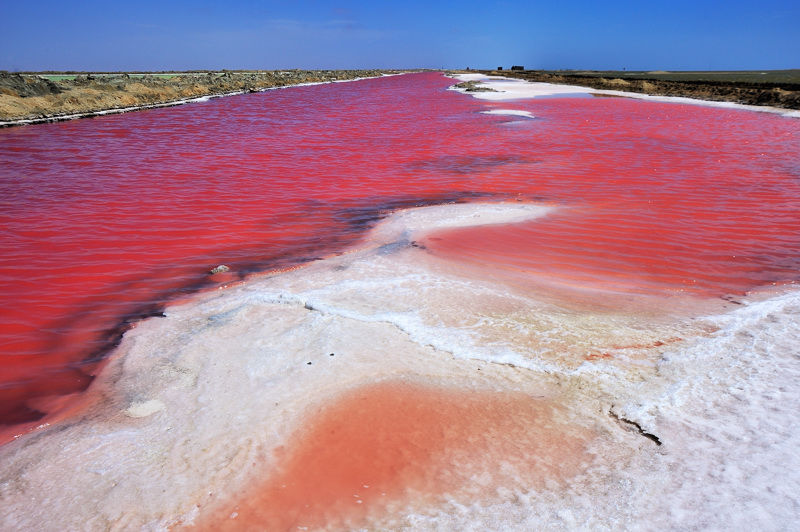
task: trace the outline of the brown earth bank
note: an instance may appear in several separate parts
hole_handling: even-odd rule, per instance
[[[11,73],[0,70],[0,127],[25,123],[51,121],[90,115],[102,112],[175,104],[187,99],[240,92],[254,92],[266,89],[313,82],[325,82],[378,76],[400,71],[370,69],[366,70],[308,70],[135,73]]]
[[[531,81],[582,86],[598,89],[623,91],[665,96],[674,96],[716,101],[732,102],[751,105],[770,106],[791,109],[800,109],[800,70],[756,72],[619,72],[515,70],[489,71],[482,70],[477,72]]]

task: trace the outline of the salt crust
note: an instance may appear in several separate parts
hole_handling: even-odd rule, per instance
[[[132,529],[158,530],[202,521],[202,509],[234,496],[256,476],[268,475],[276,463],[272,450],[286,441],[307,413],[344,390],[384,379],[402,379],[476,390],[516,390],[561,405],[554,422],[596,433],[586,450],[582,471],[566,485],[545,481],[542,489],[511,481],[495,488],[491,499],[446,500],[433,507],[401,507],[369,524],[373,528],[408,529],[520,530],[539,528],[712,529],[751,526],[765,530],[788,529],[799,519],[800,457],[793,449],[800,430],[794,421],[800,405],[800,363],[794,347],[800,335],[800,294],[793,292],[745,305],[728,315],[668,321],[615,313],[569,311],[487,280],[460,276],[447,264],[412,244],[429,227],[518,222],[546,215],[552,207],[514,203],[431,207],[400,212],[376,228],[357,251],[285,273],[255,278],[243,285],[202,295],[194,301],[168,308],[166,318],[150,318],[128,334],[92,390],[103,400],[82,418],[28,435],[0,448],[0,528],[9,530]],[[642,345],[677,336],[684,340],[655,348]],[[611,352],[609,359],[585,356],[600,351]],[[638,432],[658,436],[662,447]]]
[[[493,110],[481,111],[482,114],[499,115],[515,116],[519,116],[531,118],[535,118],[531,112],[527,111],[511,109],[491,109]]]
[[[497,92],[467,92],[463,89],[453,87],[452,89],[472,96],[478,99],[490,101],[505,101],[549,96],[583,94],[601,94],[656,101],[747,110],[780,114],[787,117],[800,118],[800,110],[792,110],[774,107],[749,105],[730,102],[713,101],[682,97],[662,96],[612,90],[605,90],[569,85],[545,83],[478,74],[461,74],[453,76],[460,81],[478,81],[481,87],[490,88]]]
[[[517,202],[519,203],[485,203],[451,204],[410,209],[398,211],[372,231],[369,237],[373,242],[389,243],[401,239],[412,239],[420,237],[422,233],[442,229],[449,229],[461,227],[473,227],[489,225],[517,223],[543,216],[554,210],[553,206]]]

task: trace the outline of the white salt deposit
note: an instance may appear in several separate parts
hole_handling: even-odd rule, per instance
[[[554,210],[554,206],[522,203],[491,203],[479,204],[471,203],[469,204],[451,204],[403,210],[395,213],[371,232],[369,237],[374,243],[385,244],[396,241],[418,239],[423,233],[441,229],[517,223],[543,216]]]
[[[800,118],[800,111],[774,107],[749,105],[732,102],[714,101],[672,96],[662,96],[614,90],[603,90],[580,86],[545,83],[478,74],[461,74],[453,76],[460,81],[473,81],[478,82],[478,86],[493,90],[482,92],[467,92],[461,88],[453,87],[452,89],[472,96],[478,99],[490,101],[505,101],[562,95],[599,94],[656,101],[739,109],[780,114],[787,117]]]
[[[478,99],[492,101],[501,101],[559,95],[580,94],[589,94],[597,91],[593,89],[569,85],[529,82],[524,80],[512,79],[496,76],[488,76],[480,74],[460,74],[454,77],[460,81],[478,81],[480,87],[492,89],[492,91],[466,93]],[[453,88],[461,92],[466,92],[459,88]]]
[[[564,488],[540,491],[510,490],[492,504],[471,504],[453,500],[441,508],[390,522],[389,527],[402,522],[419,529],[503,530],[564,529],[599,530],[617,529],[634,530],[793,530],[800,516],[800,455],[795,451],[800,429],[794,419],[800,405],[800,359],[796,345],[800,334],[800,293],[794,291],[763,302],[750,304],[730,314],[706,318],[721,327],[717,332],[695,339],[682,347],[667,350],[658,360],[653,374],[642,380],[622,379],[613,374],[598,374],[591,384],[597,389],[587,394],[599,399],[598,409],[638,423],[644,431],[658,436],[661,447],[638,435],[638,428],[623,421],[617,428],[610,422],[608,435],[595,441],[590,451],[598,458]]]
[[[533,118],[533,114],[529,111],[520,110],[512,109],[491,109],[493,110],[482,111],[480,112],[484,114],[497,115],[520,116],[524,117]]]
[[[790,529],[800,518],[800,455],[793,450],[800,428],[795,422],[800,403],[800,358],[796,347],[800,334],[800,293],[794,291],[745,305],[728,314],[682,317],[568,309],[492,280],[490,275],[472,276],[412,244],[428,228],[519,222],[546,215],[553,207],[517,203],[456,205],[407,210],[390,217],[369,235],[362,249],[288,272],[252,279],[243,285],[202,295],[196,301],[168,308],[165,318],[150,318],[128,333],[92,390],[102,400],[82,418],[24,436],[0,449],[0,530],[159,529],[202,522],[203,509],[234,497],[255,479],[267,476],[277,467],[275,453],[313,409],[345,390],[388,379],[418,380],[469,390],[513,390],[559,403],[557,422],[591,433],[577,474],[565,483],[550,479],[531,485],[499,456],[492,457],[505,481],[493,487],[491,478],[474,478],[474,485],[491,487],[491,498],[449,496],[431,503],[400,505],[363,525],[374,529],[519,530],[544,529]]]

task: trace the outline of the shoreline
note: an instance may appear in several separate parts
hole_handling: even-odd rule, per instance
[[[530,222],[556,236],[557,244],[581,250],[574,263],[594,253],[592,246],[573,246],[567,231],[553,231],[547,220],[581,203],[613,215],[590,224],[579,216],[560,221],[599,241],[602,253],[623,261],[635,253],[612,246],[614,239],[646,252],[635,237],[656,232],[629,208],[627,193],[647,201],[713,187],[716,181],[698,179],[667,190],[636,188],[644,173],[616,171],[635,148],[609,152],[609,166],[592,166],[607,153],[594,144],[594,126],[581,129],[586,112],[570,122],[585,140],[557,133],[556,113],[536,121],[516,107],[537,108],[519,101],[462,106],[473,136],[432,123],[441,141],[409,133],[390,147],[405,156],[396,160],[371,149],[367,166],[341,156],[311,170],[329,171],[332,196],[324,196],[299,177],[320,175],[309,171],[254,197],[253,218],[282,229],[330,200],[337,208],[319,222],[353,226],[359,237],[333,253],[309,252],[302,266],[252,273],[225,286],[168,302],[163,314],[139,321],[125,335],[89,388],[86,409],[0,448],[0,493],[5,503],[0,529],[119,528],[233,530],[249,528],[404,529],[603,529],[649,523],[662,528],[786,527],[797,520],[798,457],[793,448],[799,429],[791,421],[800,404],[800,365],[794,345],[800,334],[800,292],[796,286],[762,300],[721,298],[717,311],[673,313],[676,297],[661,301],[657,315],[633,308],[637,295],[611,309],[559,304],[532,283],[510,283],[502,274],[503,254],[489,254],[475,267],[436,251],[458,232],[494,228],[509,233]],[[424,180],[407,191],[387,168],[408,164],[398,178],[429,172],[438,189],[443,169],[482,168],[499,160],[508,165],[493,174],[466,173],[440,187],[455,194],[465,182],[464,200],[420,206]],[[727,257],[726,247],[704,247],[697,218],[686,215],[716,191],[692,196],[677,210],[646,206],[647,216],[690,226],[693,247]],[[299,217],[264,219],[281,209],[263,199],[287,182],[298,183]],[[217,119],[242,103],[249,117],[273,97],[185,109],[187,115],[214,113]],[[102,123],[5,132],[47,144],[67,130],[96,130]],[[513,179],[516,163],[541,166],[539,158],[559,163],[517,177],[518,186],[499,202],[498,179]],[[236,163],[246,169],[259,165],[266,176],[297,161],[275,148],[257,152],[281,157],[281,167],[242,157]],[[560,177],[549,169],[566,170],[555,187],[576,191],[563,199],[522,183]],[[744,124],[779,123],[771,137],[794,132],[794,123],[764,115],[740,114]],[[684,152],[679,162],[702,177],[719,177],[696,162],[709,151]],[[677,144],[710,137],[676,135],[665,120],[644,123]],[[746,149],[747,136],[710,136],[720,151]],[[768,208],[782,198],[755,197],[766,205],[756,220],[793,216],[789,209]],[[249,191],[228,167],[217,173],[239,197]],[[760,188],[773,190],[792,179],[757,171]],[[342,204],[350,189],[344,175],[371,189],[356,201]],[[606,178],[622,180],[615,195],[586,193]],[[593,108],[592,96],[582,93],[574,101],[553,101],[553,107]],[[374,159],[385,164],[385,189],[370,181]],[[665,229],[657,252],[680,264]],[[572,152],[587,169],[582,180],[569,177]],[[547,261],[546,244],[525,239],[537,261]],[[412,91],[418,80],[400,77],[368,85],[400,85]],[[438,78],[436,102],[457,97]],[[555,147],[518,145],[538,133]],[[385,119],[366,100],[353,112]],[[708,110],[672,106],[678,119]],[[756,144],[785,168],[793,160]],[[613,233],[626,224],[638,230],[630,239]],[[649,106],[618,100],[604,103],[640,110]],[[503,82],[553,91],[567,86]],[[354,124],[345,118],[327,123],[326,136],[339,124]],[[749,236],[745,214],[731,218]],[[516,118],[484,117],[482,107]],[[740,196],[733,179],[724,198]],[[281,93],[299,99],[318,90]],[[751,249],[765,241],[752,229]],[[486,134],[502,135],[503,143],[486,142]],[[793,205],[789,187],[780,205]],[[500,241],[483,235],[473,242]],[[631,134],[609,138],[626,143]]]
[[[360,70],[276,71],[204,73],[176,73],[162,78],[151,74],[135,77],[125,73],[104,75],[82,74],[71,76],[0,73],[0,128],[43,123],[47,123],[181,105],[216,98],[283,88],[367,79],[403,73],[401,70]]]
[[[684,98],[716,102],[725,102],[758,107],[769,107],[787,110],[800,110],[800,79],[791,78],[772,81],[742,81],[732,75],[718,79],[710,79],[715,73],[666,73],[600,72],[584,72],[525,70],[477,70],[475,71],[456,71],[455,74],[477,73],[489,76],[499,76],[533,82],[559,84],[586,87],[603,91],[623,92],[653,96]]]
[[[137,73],[29,73],[19,74],[0,71],[0,128],[55,122],[182,105],[216,98],[288,87],[357,80],[405,73],[409,71],[370,69],[366,70],[291,70],[285,71]],[[590,89],[591,94],[693,103],[700,102],[726,106],[736,106],[758,111],[780,112],[792,117],[800,108],[800,83],[758,83],[738,81],[653,79],[637,75],[628,79],[595,73],[580,73],[533,71],[470,70],[466,71],[444,71],[445,75],[463,80],[468,76],[481,76]],[[466,87],[468,93],[477,89]],[[619,72],[620,76],[633,73]]]
[[[754,473],[727,456],[742,455],[770,442],[768,428],[785,421],[795,405],[769,411],[744,450],[738,439],[716,441],[711,451],[695,430],[717,420],[705,412],[711,403],[731,428],[763,411],[726,392],[731,387],[757,393],[768,389],[781,365],[769,365],[770,354],[757,351],[753,362],[742,370],[737,359],[722,356],[745,330],[766,338],[790,323],[797,292],[727,310],[666,323],[640,315],[565,312],[497,282],[464,273],[409,242],[439,228],[518,223],[546,215],[553,206],[517,202],[435,206],[400,210],[377,225],[357,249],[296,270],[253,279],[248,283],[171,306],[164,318],[145,320],[125,337],[91,394],[104,399],[72,421],[0,448],[7,469],[27,482],[9,494],[5,525],[23,529],[55,517],[99,529],[123,522],[130,527],[181,527],[232,529],[255,523],[316,526],[326,523],[345,528],[401,528],[413,522],[445,523],[452,529],[501,521],[508,530],[563,525],[564,516],[552,514],[563,499],[579,521],[601,528],[620,518],[626,523],[659,518],[676,528],[705,514],[672,515],[669,510],[699,496],[706,507],[743,499],[760,503],[758,492],[739,485],[730,496],[699,490],[706,467]],[[567,347],[576,328],[587,334],[594,349],[631,344],[646,330],[649,339],[665,339],[681,332],[681,341],[637,345],[611,357],[583,357],[573,348],[549,356],[520,336],[503,336],[511,326],[540,331],[543,326]],[[769,457],[789,456],[793,432],[787,436]],[[620,499],[634,500],[635,513],[620,515],[614,511]],[[69,470],[68,490],[52,491],[53,478],[62,478]],[[26,510],[33,497],[43,500],[44,514]],[[762,486],[783,463],[774,466],[755,480]],[[359,448],[366,461],[348,460],[351,448]],[[453,510],[470,502],[480,505],[468,513]],[[710,371],[720,375],[721,383],[703,379]],[[790,386],[793,364],[780,383]],[[364,473],[361,463],[379,464]],[[791,510],[776,517],[788,522]],[[276,346],[264,338],[281,338]],[[382,294],[375,287],[394,287]],[[674,495],[659,499],[665,489]]]
[[[481,100],[498,102],[573,95],[582,95],[600,97],[613,97],[628,98],[651,101],[744,110],[777,114],[792,118],[800,118],[800,109],[749,104],[732,101],[726,101],[703,99],[687,96],[652,94],[637,92],[630,92],[620,89],[602,89],[566,83],[542,82],[504,76],[502,72],[490,75],[472,72],[447,74],[458,82],[451,89]]]

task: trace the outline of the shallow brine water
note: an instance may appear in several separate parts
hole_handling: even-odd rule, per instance
[[[793,464],[788,423],[796,404],[798,297],[792,286],[800,276],[800,127],[795,119],[768,113],[616,98],[581,97],[483,101],[447,89],[454,80],[428,73],[242,95],[174,108],[0,131],[2,226],[0,414],[6,440],[30,432],[2,448],[7,457],[2,479],[8,526],[31,529],[61,515],[91,528],[192,525],[208,528],[525,528],[548,525],[597,527],[655,519],[674,527],[751,523],[780,528],[800,515],[786,464]],[[73,483],[34,516],[22,513],[25,502],[61,475]],[[112,351],[131,324],[163,312],[136,328]],[[279,273],[237,282],[255,271]],[[738,512],[714,512],[735,502]],[[210,273],[220,263],[230,271]]]

